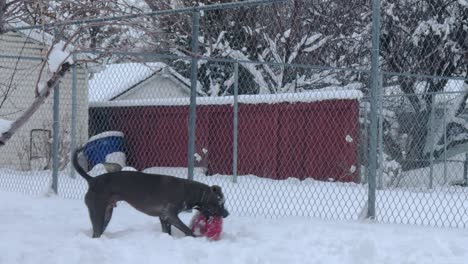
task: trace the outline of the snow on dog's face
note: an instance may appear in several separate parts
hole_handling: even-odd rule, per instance
[[[225,209],[224,205],[225,201],[223,193],[221,187],[216,185],[214,185],[210,187],[210,192],[207,199],[205,203],[201,205],[199,209],[203,215],[207,218],[211,217],[212,216],[216,216],[226,218],[229,214],[229,212]]]

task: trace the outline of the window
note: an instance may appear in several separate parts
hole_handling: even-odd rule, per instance
[[[30,165],[32,169],[37,169],[41,170],[44,169],[48,169],[50,163],[51,151],[51,131],[44,129],[34,129],[29,133],[31,133],[30,140]]]

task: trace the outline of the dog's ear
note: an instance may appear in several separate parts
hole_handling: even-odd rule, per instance
[[[224,195],[220,186],[214,185],[210,187],[212,193],[216,199],[217,203],[221,204],[220,205],[224,204],[225,200],[224,199]]]
[[[214,185],[212,186],[211,187],[211,191],[216,194],[222,194],[222,190],[220,186]]]

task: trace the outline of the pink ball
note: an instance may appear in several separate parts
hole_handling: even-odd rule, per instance
[[[197,211],[193,217],[190,224],[190,227],[196,236],[204,236],[208,239],[214,241],[220,240],[222,231],[223,218],[218,216],[214,217],[214,216],[207,219],[204,215]]]

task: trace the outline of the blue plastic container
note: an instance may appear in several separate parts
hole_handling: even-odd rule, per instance
[[[106,162],[106,155],[116,152],[124,152],[124,138],[122,132],[114,131],[109,131],[98,134],[92,137],[84,147],[84,154],[86,155],[90,168],[92,168],[97,164]]]

